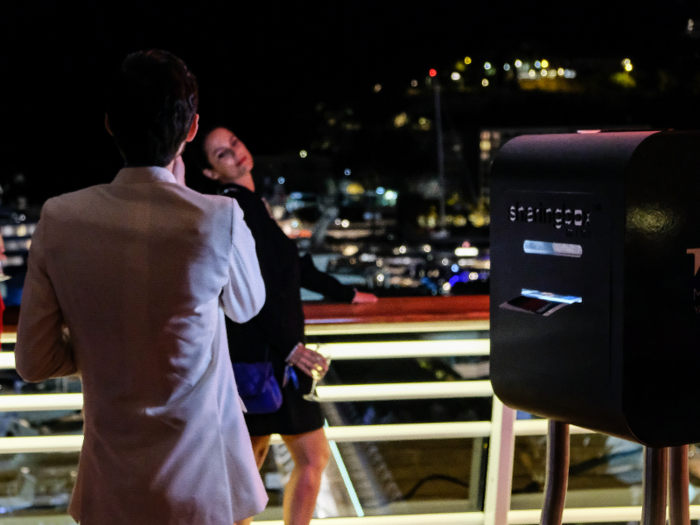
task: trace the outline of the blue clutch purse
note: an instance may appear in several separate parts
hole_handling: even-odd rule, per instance
[[[268,361],[248,363],[239,362],[233,364],[233,370],[239,394],[249,414],[263,414],[276,412],[282,404],[282,395],[280,387],[274,376],[272,364]]]

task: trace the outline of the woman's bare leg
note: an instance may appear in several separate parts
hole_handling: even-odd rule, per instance
[[[318,430],[298,435],[283,435],[282,437],[294,461],[294,467],[290,479],[285,488],[283,504],[284,518],[284,525],[308,525],[312,519],[321,483],[321,478],[330,457],[330,449],[323,428]]]
[[[268,453],[270,444],[270,435],[266,436],[251,436],[251,441],[254,454],[258,470],[260,470]],[[236,522],[234,525],[248,525],[253,521],[253,516]]]

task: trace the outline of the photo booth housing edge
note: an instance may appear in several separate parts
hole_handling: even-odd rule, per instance
[[[491,175],[491,378],[495,393],[506,405],[532,414],[577,425],[658,448],[700,441],[700,331],[700,132],[658,132],[650,131],[521,136],[507,142],[495,160]]]

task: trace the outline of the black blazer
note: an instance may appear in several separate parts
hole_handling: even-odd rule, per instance
[[[235,184],[227,184],[220,189],[220,194],[235,198],[244,213],[244,219],[256,241],[256,251],[266,290],[266,302],[258,315],[246,323],[241,324],[225,319],[232,362],[253,362],[265,360],[267,351],[270,361],[279,366],[298,342],[305,342],[304,329],[304,317],[300,293],[302,287],[339,301],[350,303],[355,295],[354,288],[342,284],[334,278],[316,269],[309,253],[300,258],[295,241],[286,236],[269,213],[265,203],[250,190]]]

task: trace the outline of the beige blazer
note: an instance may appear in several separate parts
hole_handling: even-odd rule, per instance
[[[97,186],[47,200],[32,241],[15,349],[18,374],[30,382],[79,373],[83,383],[85,428],[78,477],[69,511],[75,520],[87,525],[227,525],[261,511],[268,500],[256,467],[231,368],[223,313],[241,323],[255,316],[266,298],[252,238],[234,199],[201,195],[177,184],[172,173],[160,167],[122,169],[111,184]],[[66,326],[73,350],[63,341]]]

